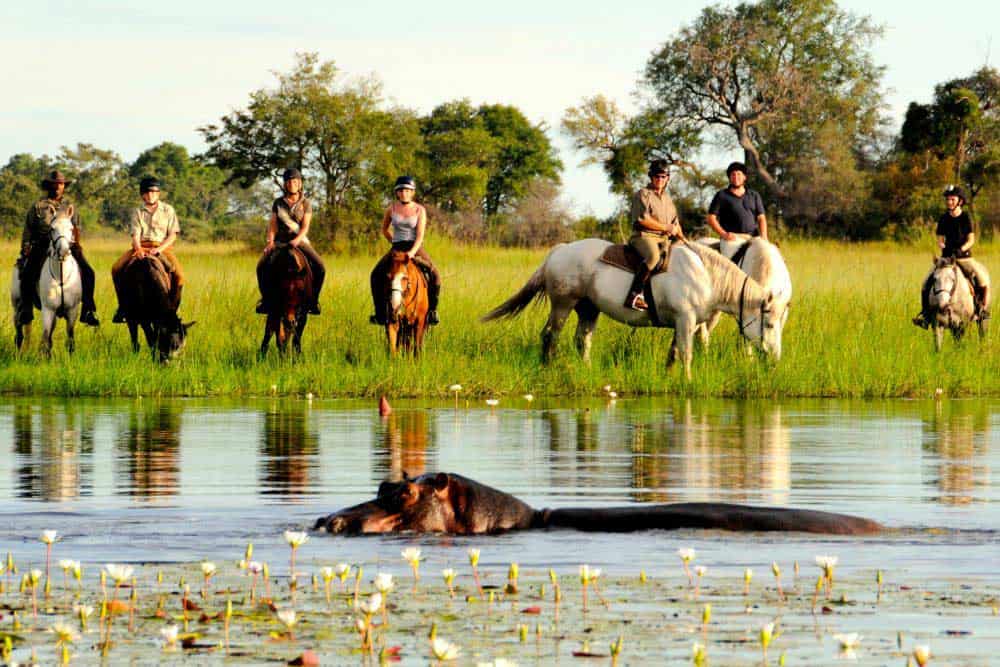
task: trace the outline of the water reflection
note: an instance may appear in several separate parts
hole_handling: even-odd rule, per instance
[[[20,403],[15,405],[13,417],[13,449],[18,462],[15,468],[15,483],[16,495],[21,498],[55,501],[68,500],[89,494],[92,486],[92,465],[90,455],[93,451],[93,419],[71,404],[65,404],[59,409]]]
[[[965,504],[984,500],[983,495],[990,485],[990,468],[987,455],[991,429],[991,411],[980,402],[968,401],[953,401],[945,403],[938,402],[932,416],[923,422],[922,443],[924,451],[934,455],[934,482],[940,494],[934,500],[947,504]]]
[[[265,412],[260,440],[259,493],[263,495],[301,496],[311,493],[315,485],[316,463],[319,452],[319,439],[310,422],[310,406],[301,403],[283,404],[275,402]]]
[[[743,500],[750,496],[775,504],[787,503],[791,480],[790,429],[784,424],[782,406],[755,402],[735,403],[729,410],[719,410],[719,404],[686,400],[671,406],[657,418],[633,426],[630,442],[632,453],[632,485],[635,499],[641,501],[671,502],[690,496],[691,492],[707,494],[713,490],[724,490],[727,499]]]
[[[404,410],[395,411],[383,419],[380,427],[381,437],[377,439],[372,458],[373,462],[372,474],[374,479],[396,481],[402,479],[404,472],[413,477],[428,471],[428,457],[429,443],[435,441],[435,436],[431,434],[428,424],[428,413],[424,410]],[[436,469],[433,463],[429,468]]]
[[[116,484],[119,493],[143,500],[152,500],[172,497],[178,493],[181,471],[179,462],[181,446],[180,432],[182,413],[181,404],[166,402],[152,405],[142,404],[133,407],[117,440],[118,462],[124,472],[124,480],[120,474]]]

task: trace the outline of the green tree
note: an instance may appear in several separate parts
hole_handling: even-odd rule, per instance
[[[36,158],[29,154],[14,154],[0,170],[0,234],[7,238],[18,236],[23,228],[26,213],[30,206],[41,196],[40,181],[52,168],[50,159],[46,156]]]
[[[812,142],[820,129],[837,121],[848,143],[859,152],[876,142],[881,120],[878,89],[882,69],[874,65],[868,47],[882,31],[867,19],[841,10],[833,0],[762,0],[757,3],[742,3],[731,9],[717,6],[706,7],[695,21],[662,46],[647,63],[643,82],[652,99],[651,106],[669,127],[681,127],[700,134],[713,131],[724,141],[742,148],[748,168],[779,198],[787,194],[781,176],[787,158]]]
[[[421,190],[424,199],[446,211],[469,210],[483,205],[491,172],[497,159],[498,143],[488,130],[482,117],[466,98],[439,105],[420,121],[420,129],[423,140],[422,156],[426,164]]]
[[[111,150],[101,149],[87,143],[78,143],[75,148],[62,147],[56,162],[67,175],[76,180],[67,192],[79,204],[81,221],[85,228],[94,224],[123,225],[131,201],[126,164],[118,154]]]

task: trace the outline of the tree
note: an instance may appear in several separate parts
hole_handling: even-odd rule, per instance
[[[28,154],[14,154],[0,170],[0,234],[6,237],[13,237],[20,234],[24,224],[26,213],[30,207],[41,196],[40,181],[52,168],[50,159],[46,156],[36,158]]]
[[[381,92],[379,83],[371,79],[342,84],[338,82],[338,71],[332,61],[321,62],[316,53],[297,54],[295,65],[290,73],[276,73],[278,87],[252,92],[248,106],[223,117],[218,124],[199,128],[209,145],[207,156],[219,167],[230,172],[230,181],[235,180],[245,187],[268,180],[280,186],[279,175],[285,167],[294,166],[303,170],[308,185],[319,197],[331,226],[331,236],[336,237],[342,222],[357,210],[375,216],[395,175],[414,170],[421,139],[416,115],[404,109],[381,110]]]
[[[867,47],[882,31],[868,20],[840,10],[833,0],[762,0],[756,4],[742,3],[731,9],[717,6],[705,8],[692,25],[685,27],[647,61],[643,83],[652,97],[651,107],[670,125],[679,125],[697,133],[721,129],[720,138],[734,142],[743,150],[748,168],[779,198],[787,194],[780,175],[787,157],[812,140],[818,130],[836,119],[847,133],[844,139],[859,150],[872,143],[879,127],[878,87],[882,69],[874,65]]]
[[[450,212],[483,206],[489,180],[497,158],[498,143],[488,130],[482,117],[467,99],[440,104],[420,121],[420,130],[423,140],[422,156],[426,163],[421,192],[426,201]]]

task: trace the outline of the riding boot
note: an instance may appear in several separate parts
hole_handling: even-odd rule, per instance
[[[35,303],[38,298],[37,291],[37,285],[45,256],[39,252],[33,251],[27,255],[23,255],[19,260],[20,292],[20,306],[18,316],[18,322],[24,326],[33,322]]]
[[[179,308],[183,287],[183,285],[172,283],[171,291],[169,296],[170,306],[175,313]]]
[[[923,285],[921,291],[921,310],[919,314],[911,320],[913,324],[925,329],[929,328],[931,324],[931,320],[929,312],[930,308],[930,294],[932,287],[932,277],[928,276]]]
[[[384,275],[387,271],[386,260],[384,256],[376,265],[370,275],[370,284],[374,313],[370,316],[369,321],[371,324],[383,326],[386,324],[387,320],[385,309],[384,287],[383,282],[385,280]]]
[[[439,283],[428,283],[428,293],[429,311],[427,317],[427,323],[430,325],[435,325],[440,323],[437,312],[437,308],[441,287]]]
[[[99,326],[100,323],[96,316],[96,306],[94,297],[95,285],[95,273],[83,254],[82,247],[78,244],[72,244],[71,252],[78,265],[80,271],[82,292],[82,313],[80,317],[81,322],[90,326]]]
[[[979,320],[984,321],[990,319],[991,315],[988,306],[990,299],[990,286],[983,286],[977,290],[976,300],[977,312]]]
[[[647,310],[648,308],[642,295],[645,284],[652,272],[644,267],[637,270],[635,274],[624,304],[626,308],[637,310]]]

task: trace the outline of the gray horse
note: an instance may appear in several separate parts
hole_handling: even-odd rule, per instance
[[[975,320],[978,325],[980,340],[986,336],[986,322],[975,317],[976,309],[972,285],[954,258],[936,258],[931,277],[931,292],[929,298],[930,320],[935,336],[935,346],[937,351],[941,351],[945,329],[950,330],[956,342],[961,340],[969,324]],[[990,303],[983,304],[987,309]]]

